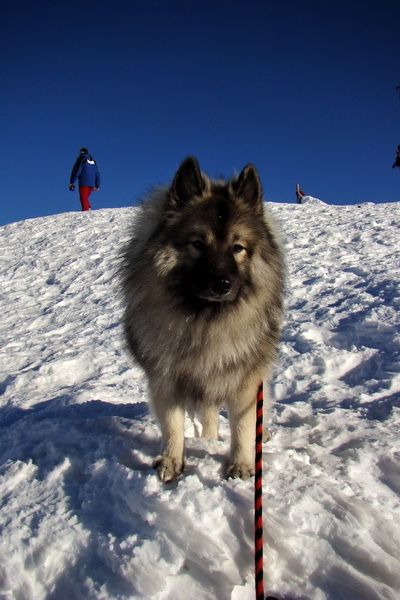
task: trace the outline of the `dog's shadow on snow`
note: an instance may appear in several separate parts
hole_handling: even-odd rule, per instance
[[[26,420],[29,419],[34,422],[37,423],[46,419],[64,419],[68,421],[73,421],[115,416],[116,417],[134,418],[148,414],[147,403],[144,402],[124,404],[119,404],[109,403],[99,400],[92,400],[81,403],[76,403],[67,395],[61,395],[49,400],[35,404],[32,408],[24,409],[16,407],[5,407],[1,410],[0,419],[0,427],[5,427],[13,424],[22,419]]]
[[[1,434],[0,453],[0,465],[9,460],[16,461],[31,462],[37,466],[37,478],[42,479],[58,464],[68,458],[72,464],[80,464],[83,471],[100,459],[115,459],[134,469],[148,469],[151,464],[151,458],[157,450],[159,442],[157,436],[147,431],[150,420],[147,402],[116,404],[93,399],[77,405],[68,395],[61,395],[27,409],[6,406],[0,412],[0,430]],[[134,451],[138,448],[144,450],[140,456]]]

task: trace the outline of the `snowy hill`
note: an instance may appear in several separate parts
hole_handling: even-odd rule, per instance
[[[301,199],[301,204],[307,204],[322,205],[326,206],[326,204],[322,201],[316,198],[306,195],[308,196],[303,196]]]
[[[230,443],[227,419],[222,416],[218,443],[193,438],[193,425],[187,420],[187,471],[176,484],[161,485],[150,466],[159,444],[159,430],[148,410],[145,382],[141,372],[132,365],[121,340],[121,314],[115,273],[119,250],[134,209],[114,209],[81,213],[71,213],[16,223],[0,228],[0,309],[1,313],[0,384],[0,596],[1,600],[118,600],[148,598],[155,600],[248,600],[254,598],[253,557],[253,481],[221,480],[221,468]],[[333,206],[310,202],[304,205],[271,205],[285,237],[289,275],[287,320],[273,387],[275,404],[271,417],[272,440],[264,445],[265,588],[280,600],[398,600],[400,596],[400,401],[399,332],[400,204]]]

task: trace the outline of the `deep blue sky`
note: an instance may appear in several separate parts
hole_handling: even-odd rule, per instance
[[[190,154],[197,156],[204,172],[229,177],[250,161],[259,169],[267,201],[294,202],[296,182],[307,193],[331,204],[351,204],[364,201],[383,202],[400,201],[400,169],[391,170],[400,136],[400,104],[396,86],[400,85],[400,0],[107,0],[34,0],[0,0],[0,29],[1,201],[0,224],[80,208],[78,194],[68,191],[69,174],[81,146],[87,146],[99,164],[102,180],[101,190],[92,196],[93,208],[128,206],[153,183],[168,183],[182,159]]]

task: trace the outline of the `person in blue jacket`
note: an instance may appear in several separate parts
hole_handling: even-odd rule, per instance
[[[87,148],[81,148],[79,157],[78,157],[73,167],[71,174],[69,188],[73,192],[75,189],[75,182],[78,178],[79,185],[80,203],[81,201],[82,211],[87,211],[92,209],[89,201],[89,197],[93,190],[95,191],[99,190],[100,184],[100,174],[96,162],[89,153]]]

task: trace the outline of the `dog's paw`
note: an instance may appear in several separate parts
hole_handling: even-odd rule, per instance
[[[172,481],[178,477],[182,473],[184,466],[183,461],[178,459],[164,456],[158,456],[155,460],[152,467],[156,470],[161,481],[166,482]]]
[[[243,463],[236,463],[229,466],[226,474],[227,478],[240,478],[246,480],[255,475],[254,466]]]

